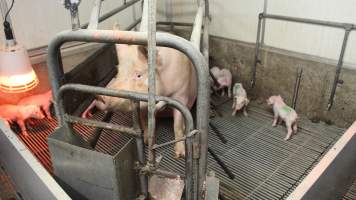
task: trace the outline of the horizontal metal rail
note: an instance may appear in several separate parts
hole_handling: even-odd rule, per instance
[[[114,124],[102,122],[94,120],[86,119],[79,117],[74,116],[66,114],[64,116],[64,120],[71,123],[77,123],[82,124],[87,126],[100,128],[107,129],[115,131],[119,131],[117,132],[122,133],[129,135],[128,136],[140,137],[141,136],[141,132],[139,132],[132,128]]]
[[[106,13],[100,17],[99,16],[98,22],[101,22],[122,11],[138,2],[142,0],[132,0],[128,2],[127,2],[121,6],[110,11]],[[89,24],[89,22],[84,24],[80,27],[83,29],[87,28]]]
[[[355,29],[356,27],[356,25],[351,23],[344,23],[329,21],[318,20],[302,18],[293,17],[277,15],[261,13],[261,18],[266,18],[278,20],[294,22],[301,23],[316,25],[326,26],[330,27],[346,29]]]
[[[67,114],[67,119],[65,119],[64,105],[63,96],[66,91],[75,91],[93,94],[100,95],[110,96],[129,99],[147,102],[148,100],[148,95],[143,93],[139,93],[130,91],[118,90],[110,89],[101,87],[91,86],[79,84],[65,84],[59,90],[57,98],[59,106],[59,111],[61,115],[59,118],[61,122],[59,124],[63,126],[65,121],[69,120],[74,121],[80,123],[86,123],[86,121],[95,122],[97,123],[97,121],[84,119],[80,118],[82,120],[76,121],[79,117],[69,116]],[[161,101],[165,101],[170,106],[180,111],[184,117],[187,129],[193,129],[193,119],[189,110],[182,104],[178,101],[167,97],[161,96],[157,96],[156,100],[157,102]],[[104,126],[99,128],[105,128]],[[136,134],[132,132],[133,135]],[[110,127],[107,128],[110,129]]]
[[[262,62],[259,60],[261,38],[262,21],[264,19],[271,19],[285,21],[300,23],[315,25],[324,26],[335,28],[340,28],[345,30],[345,32],[339,57],[338,62],[336,68],[335,75],[327,107],[329,111],[333,105],[337,87],[340,81],[339,79],[346,49],[347,44],[349,36],[351,31],[356,30],[356,25],[351,23],[344,23],[329,21],[318,20],[292,17],[277,15],[262,13],[260,13],[259,16],[257,34],[255,52],[254,62],[252,70],[252,74],[251,85],[252,89],[255,85],[256,81],[256,72],[257,64]],[[262,38],[264,38],[264,35],[262,35]],[[264,30],[263,33],[264,34]]]
[[[188,27],[193,26],[193,23],[179,22],[169,22],[163,21],[159,21],[158,20],[157,25],[167,25],[182,26],[186,26]]]

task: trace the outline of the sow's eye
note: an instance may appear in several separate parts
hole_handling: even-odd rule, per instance
[[[141,73],[137,73],[136,71],[135,75],[135,79],[141,79],[143,75]]]

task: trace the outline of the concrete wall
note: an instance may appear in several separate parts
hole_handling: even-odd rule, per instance
[[[268,48],[263,49],[261,55],[262,65],[258,65],[257,72],[257,81],[254,89],[250,89],[251,69],[252,69],[254,54],[254,44],[242,42],[216,37],[211,37],[210,44],[210,52],[212,56],[211,65],[216,65],[230,68],[233,74],[234,82],[242,82],[247,89],[251,99],[255,100],[265,106],[265,100],[271,95],[280,94],[285,100],[287,104],[291,104],[292,100],[298,65],[303,67],[303,71],[299,93],[296,109],[301,116],[317,121],[321,120],[330,123],[334,123],[339,126],[344,127],[350,126],[356,118],[356,71],[349,69],[343,69],[340,78],[344,83],[338,86],[334,105],[330,111],[326,109],[330,93],[335,71],[335,66],[327,62],[323,59],[317,58],[302,54],[292,52],[282,51],[278,49]]]
[[[266,36],[265,41],[266,45],[326,58],[333,59],[337,59],[341,48],[342,39],[344,34],[342,30],[324,27],[270,20],[266,22]],[[255,42],[257,29],[258,13],[263,11],[264,0],[210,0],[211,4],[210,8],[212,17],[211,29],[210,31],[211,35],[248,42]],[[296,1],[290,0],[268,0],[267,9],[267,13],[306,18],[352,23],[356,23],[356,4],[354,0],[345,0],[341,1],[329,0],[300,0]],[[187,0],[171,0],[174,2],[173,7],[174,21],[192,22],[194,18],[196,7],[195,1]],[[345,57],[345,61],[351,67],[356,68],[356,31],[354,31],[350,37]],[[160,8],[162,16],[166,16],[165,7],[170,7],[161,2]],[[170,2],[169,0],[164,2]]]
[[[33,1],[25,0],[16,0],[13,9],[10,14],[14,29],[15,36],[19,42],[26,46],[29,49],[42,46],[47,45],[50,39],[57,33],[71,28],[71,24],[69,11],[65,9],[59,0],[37,0]],[[140,15],[140,4],[136,3],[134,8],[129,8],[121,13],[114,16],[100,24],[100,29],[111,29],[114,22],[119,22],[122,27],[125,27],[134,21],[134,18],[138,18]],[[80,17],[81,24],[88,22],[94,0],[83,0],[80,5],[79,11]],[[123,4],[123,0],[104,0],[102,8],[102,13],[107,12]],[[0,31],[0,45],[2,45],[4,41],[4,36],[3,31]],[[11,0],[7,0],[9,7],[11,4]]]

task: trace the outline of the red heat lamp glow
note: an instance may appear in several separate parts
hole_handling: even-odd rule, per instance
[[[23,46],[17,44],[13,46],[8,46],[4,48],[0,49],[0,91],[7,93],[20,93],[28,91],[36,87],[39,82],[37,77],[31,65],[27,51]]]

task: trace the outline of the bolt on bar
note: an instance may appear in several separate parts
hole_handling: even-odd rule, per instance
[[[253,88],[255,86],[256,78],[256,71],[257,63],[260,63],[259,57],[261,28],[263,19],[272,19],[292,22],[309,24],[316,25],[331,27],[336,28],[340,28],[345,30],[345,34],[343,40],[342,46],[337,65],[334,79],[329,100],[327,108],[329,111],[334,103],[334,99],[340,74],[343,63],[344,56],[350,32],[356,29],[356,25],[349,23],[345,23],[326,21],[310,19],[292,17],[262,13],[259,14],[257,35],[255,51],[254,63],[252,71],[251,87]]]

